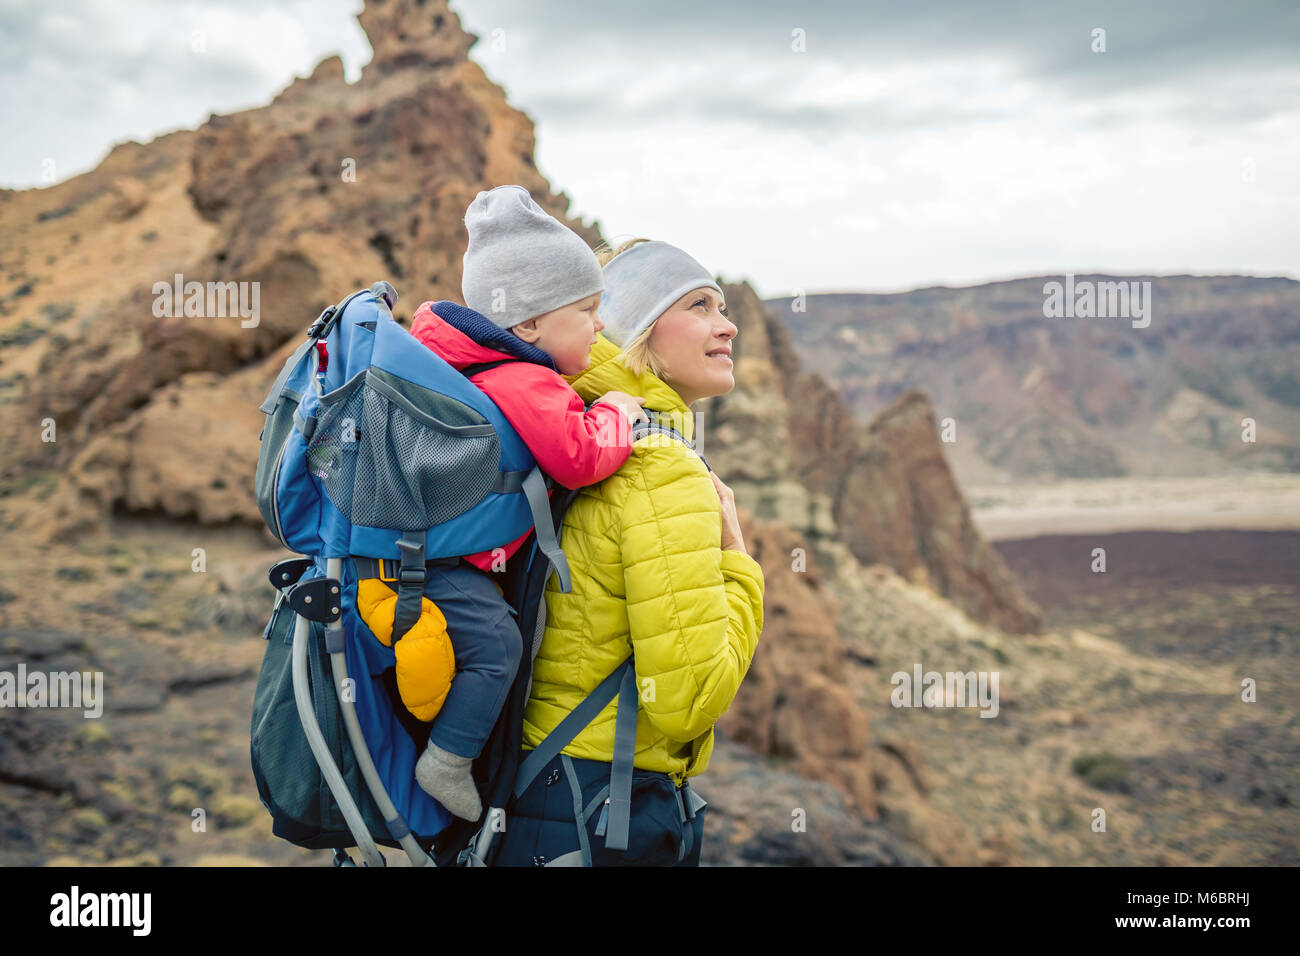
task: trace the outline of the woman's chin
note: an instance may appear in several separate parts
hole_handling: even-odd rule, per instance
[[[730,365],[723,369],[707,369],[710,374],[702,377],[696,392],[703,397],[713,397],[729,393],[735,386],[734,374]],[[716,362],[716,359],[710,359],[711,362]]]

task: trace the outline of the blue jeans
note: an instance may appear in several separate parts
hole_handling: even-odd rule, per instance
[[[425,594],[444,615],[454,653],[456,671],[444,704],[432,723],[429,740],[443,749],[463,757],[477,758],[491,733],[517,672],[523,649],[523,641],[511,607],[506,603],[489,574],[462,560],[454,565],[429,566]]]

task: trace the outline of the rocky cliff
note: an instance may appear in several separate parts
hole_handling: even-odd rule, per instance
[[[12,288],[4,300],[4,414],[7,474],[56,465],[72,480],[52,518],[56,527],[89,520],[114,507],[218,521],[250,518],[247,475],[256,450],[256,400],[290,343],[320,310],[356,287],[384,276],[405,292],[402,304],[458,295],[464,208],[479,190],[507,182],[522,184],[547,210],[564,219],[568,198],[552,192],[533,165],[533,126],[466,55],[473,41],[444,2],[369,3],[359,17],[376,51],[357,84],[346,84],[340,59],[326,59],[263,108],[211,118],[197,130],[117,147],[97,170],[48,189],[0,193],[0,256]],[[260,315],[255,326],[236,315],[205,318],[156,315],[155,283],[172,284],[177,273],[187,282],[258,282]],[[57,441],[42,441],[42,420],[55,420]],[[596,226],[569,221],[589,241],[597,238]]]
[[[1252,470],[1300,471],[1300,282],[1279,276],[1073,276],[1079,310],[1058,317],[1044,290],[1065,284],[1063,275],[1027,278],[963,288],[936,287],[893,294],[830,294],[767,303],[790,329],[802,357],[825,376],[864,424],[910,389],[923,389],[943,416],[957,423],[951,461],[965,484],[1010,478],[1065,478],[1229,474]],[[1253,441],[1242,441],[1243,418],[1255,421]],[[1114,316],[1127,305],[1129,317]]]
[[[739,330],[735,344],[737,388],[730,394],[702,403],[706,453],[736,490],[738,501],[759,515],[799,531],[825,564],[836,565],[851,557],[863,564],[884,563],[909,579],[926,582],[973,617],[1019,634],[1040,629],[1043,623],[1040,609],[1021,591],[995,551],[980,536],[950,468],[929,401],[918,391],[903,395],[864,426],[821,375],[804,369],[787,328],[761,303],[747,284],[725,286],[729,311]]]
[[[6,441],[0,514],[15,544],[14,567],[60,571],[74,533],[84,554],[103,553],[123,579],[76,602],[34,602],[0,612],[0,626],[59,630],[98,628],[116,656],[152,629],[250,637],[260,628],[242,593],[254,594],[266,555],[232,546],[223,582],[195,598],[183,574],[154,596],[176,607],[164,621],[136,604],[154,565],[137,569],[115,543],[124,527],[202,528],[255,536],[260,521],[250,492],[264,391],[313,316],[351,290],[386,276],[402,291],[399,318],[424,299],[458,298],[464,209],[478,190],[509,182],[523,184],[550,212],[565,218],[567,198],[552,191],[533,165],[533,126],[466,55],[473,42],[443,0],[371,0],[359,16],[376,52],[357,83],[347,84],[338,58],[327,59],[260,109],[211,118],[196,130],[117,147],[97,170],[47,189],[0,193],[0,259],[7,288],[0,300],[0,436]],[[803,370],[786,331],[745,284],[725,286],[738,327],[735,391],[701,406],[704,451],[741,501],[747,542],[767,573],[767,625],[751,674],[720,728],[725,737],[839,793],[847,803],[829,809],[824,786],[809,784],[803,804],[872,825],[852,846],[812,841],[794,855],[812,862],[999,862],[1008,854],[977,847],[955,822],[937,813],[904,850],[880,823],[893,806],[925,807],[921,754],[875,733],[846,659],[867,635],[842,613],[838,593],[895,572],[942,595],[973,618],[1016,633],[1038,628],[1039,615],[976,532],[936,436],[933,414],[922,395],[909,395],[864,427],[820,376]],[[744,808],[773,809],[768,767],[727,746],[711,799],[722,814],[736,859],[776,861],[789,851]],[[261,309],[253,324],[238,315],[203,318],[159,313],[156,286],[183,281],[258,283]],[[35,744],[0,759],[0,783],[40,774],[22,765],[41,749]],[[594,245],[598,225],[566,220]],[[119,684],[149,683],[150,675],[123,671]],[[93,807],[96,796],[56,787]]]

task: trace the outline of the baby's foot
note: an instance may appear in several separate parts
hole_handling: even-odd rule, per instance
[[[426,750],[417,761],[415,772],[416,778],[421,788],[457,817],[477,822],[482,812],[482,805],[471,771],[472,759],[450,753],[430,741]]]

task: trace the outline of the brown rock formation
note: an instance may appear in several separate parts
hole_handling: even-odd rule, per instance
[[[171,134],[148,145],[120,145],[97,170],[48,189],[2,194],[0,251],[26,285],[24,314],[70,301],[81,321],[52,333],[35,325],[8,379],[10,404],[0,415],[7,446],[6,473],[53,465],[67,470],[73,486],[60,496],[54,526],[91,519],[106,506],[158,506],[171,513],[256,518],[246,485],[257,451],[242,370],[253,380],[273,378],[276,352],[330,302],[378,278],[389,278],[404,295],[399,312],[429,298],[458,297],[464,209],[478,191],[505,182],[522,184],[547,210],[564,219],[569,200],[552,192],[533,164],[533,126],[465,55],[474,41],[444,0],[369,3],[360,17],[376,53],[357,84],[347,85],[337,56],[323,61],[308,78],[297,79],[265,108],[211,118],[196,131]],[[156,317],[153,286],[180,273],[187,282],[258,282],[260,316],[254,326],[237,317]],[[177,426],[197,436],[242,430],[244,437],[217,456],[199,456],[174,469],[150,460],[175,443]],[[164,387],[198,371],[213,376],[202,380],[203,400],[188,401],[184,420],[157,406]],[[166,496],[128,491],[157,484],[159,467],[169,470]],[[57,423],[58,441],[43,442],[40,423],[50,417]],[[595,224],[569,223],[593,243],[600,237]]]
[[[785,326],[768,311],[747,284],[725,285],[729,310],[740,331],[735,346],[737,387],[731,394],[707,402],[706,455],[734,486],[739,500],[761,518],[776,519],[807,535],[811,547],[832,564],[844,545],[860,563],[885,563],[912,580],[922,579],[975,618],[1019,634],[1042,628],[1042,612],[1018,587],[998,555],[979,534],[947,461],[928,400],[916,391],[905,395],[863,427],[820,375],[802,369]]]
[[[844,678],[845,647],[838,633],[839,602],[828,590],[802,539],[781,524],[764,524],[742,514],[742,530],[751,555],[764,567],[764,631],[751,668],[734,703],[718,725],[730,737],[762,753],[792,760],[793,769],[805,776],[830,782],[847,795],[866,818],[877,819],[869,757],[867,716],[853,700]]]
[[[933,586],[974,618],[1018,634],[1042,629],[1042,613],[1015,583],[998,554],[980,536],[944,456],[931,406],[920,392],[909,392],[874,420],[842,480],[836,500],[837,517],[848,524],[846,539],[860,560],[888,564],[910,578],[929,578]]]

